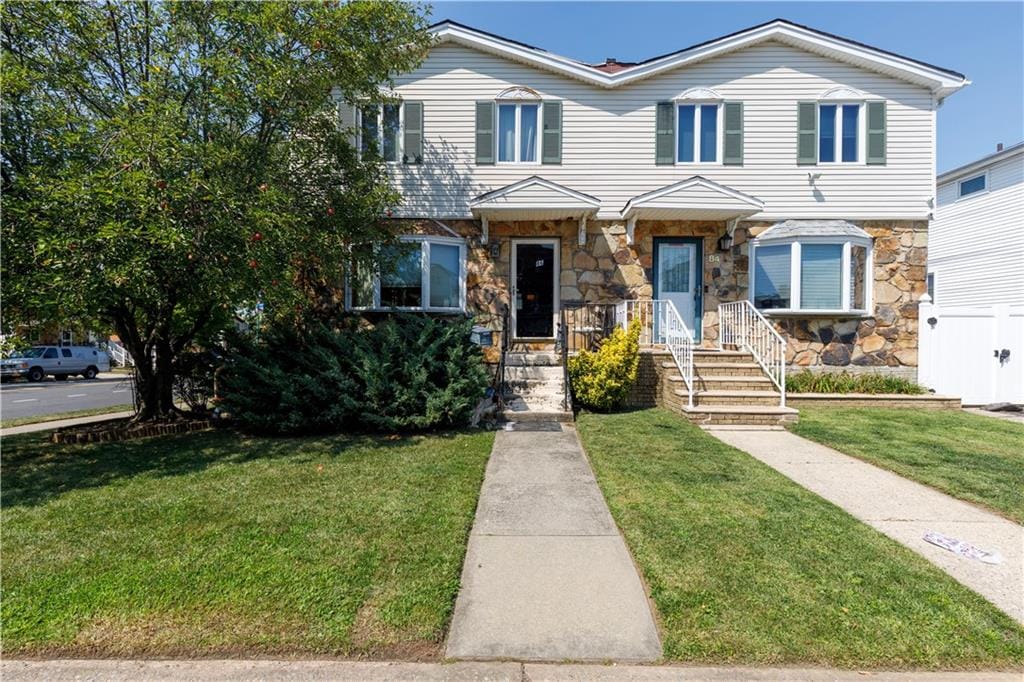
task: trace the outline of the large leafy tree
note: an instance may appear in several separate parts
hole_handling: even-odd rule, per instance
[[[379,100],[396,74],[415,68],[428,44],[421,8],[398,2],[117,2],[47,3],[9,1],[2,5],[2,224],[4,321],[96,319],[113,327],[137,361],[140,420],[174,416],[172,388],[175,357],[195,343],[225,327],[238,307],[270,300],[278,312],[298,306],[339,272],[352,253],[373,253],[363,246],[392,238],[384,215],[398,200],[378,162],[359,158],[338,122],[337,105]]]

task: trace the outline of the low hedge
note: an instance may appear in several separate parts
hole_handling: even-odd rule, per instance
[[[639,320],[634,320],[627,330],[617,326],[612,334],[603,341],[596,352],[582,350],[575,356],[569,359],[568,368],[574,400],[583,406],[600,411],[608,411],[619,407],[625,400],[637,377],[639,362],[639,339],[641,331]]]
[[[442,320],[423,315],[399,314],[368,328],[351,319],[338,330],[322,324],[283,325],[266,330],[260,339],[238,335],[229,342],[229,356],[221,376],[221,405],[243,430],[261,434],[290,435],[361,430],[390,431],[422,430],[464,425],[486,390],[488,379],[480,349],[470,341],[470,319]]]
[[[825,393],[846,394],[853,393],[876,394],[897,394],[918,395],[928,392],[925,388],[913,382],[903,378],[874,373],[854,374],[845,371],[837,373],[818,373],[805,370],[798,373],[786,375],[786,389],[788,393]]]

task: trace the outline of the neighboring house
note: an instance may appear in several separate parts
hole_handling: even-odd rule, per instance
[[[922,317],[922,381],[939,391],[962,395],[965,403],[987,403],[999,401],[1024,402],[1024,143],[1020,143],[963,166],[941,174],[937,180],[937,209],[930,230],[928,264],[928,291],[932,304]]]
[[[380,150],[404,199],[394,216],[407,220],[410,237],[422,245],[393,276],[357,279],[347,298],[355,309],[398,307],[439,311],[466,311],[498,330],[502,305],[512,301],[512,330],[517,340],[541,346],[555,337],[560,306],[657,298],[672,301],[698,342],[712,348],[719,337],[719,304],[748,300],[785,335],[789,363],[817,369],[866,368],[916,377],[918,337],[917,302],[924,293],[927,236],[934,203],[936,113],[943,100],[970,82],[961,74],[780,19],[646,61],[590,65],[448,21],[430,28],[436,41],[420,68],[397,79],[394,94],[402,102],[378,107],[341,106],[343,121],[356,126],[364,150]]]

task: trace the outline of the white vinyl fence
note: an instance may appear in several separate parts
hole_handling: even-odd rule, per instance
[[[998,402],[1024,403],[1024,305],[1009,305],[957,307],[934,305],[922,302],[919,309],[920,344],[919,349],[919,382],[941,394],[961,397],[964,405],[977,405]]]

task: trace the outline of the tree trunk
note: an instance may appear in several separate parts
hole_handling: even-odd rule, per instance
[[[114,319],[115,327],[124,345],[135,361],[135,388],[138,411],[134,421],[158,421],[178,418],[179,412],[174,404],[173,384],[174,378],[173,362],[174,354],[170,342],[165,339],[159,339],[149,347],[141,338],[134,319]]]

